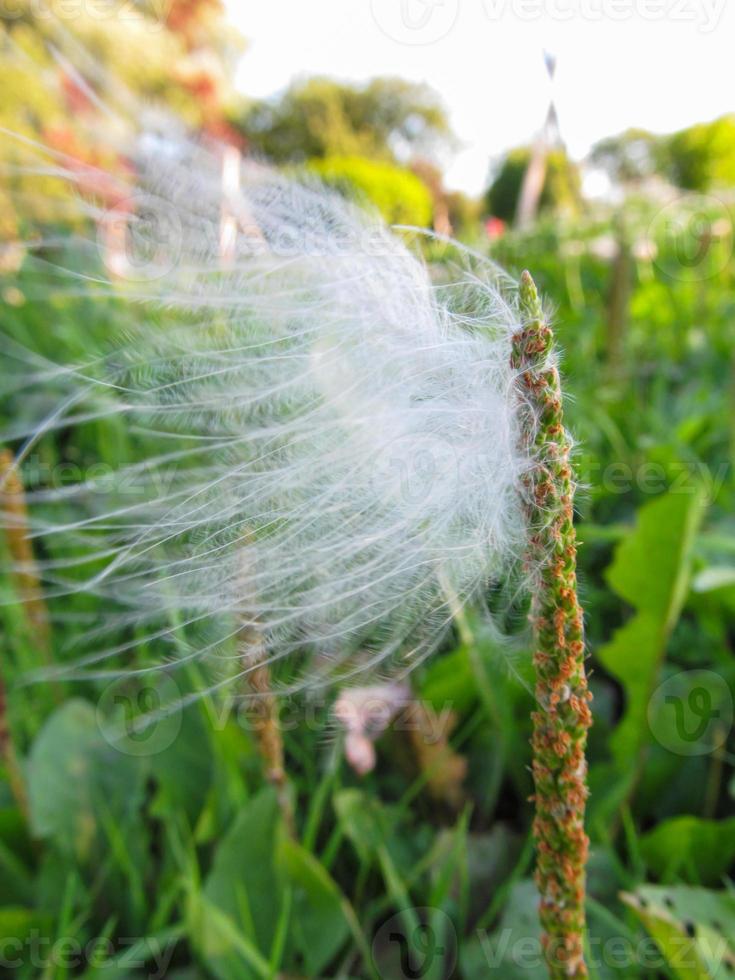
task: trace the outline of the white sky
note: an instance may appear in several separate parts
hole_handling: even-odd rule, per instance
[[[544,119],[550,93],[543,62],[544,47],[556,54],[558,61],[554,93],[563,135],[572,154],[581,158],[596,140],[634,125],[664,133],[735,109],[735,3],[724,0],[253,0],[227,0],[230,18],[249,42],[238,72],[238,88],[246,94],[260,98],[284,88],[294,77],[318,74],[359,82],[386,73],[429,83],[442,97],[462,146],[447,166],[447,184],[475,193],[485,187],[489,160],[511,147],[528,141]]]

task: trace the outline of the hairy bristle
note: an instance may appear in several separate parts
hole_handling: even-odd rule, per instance
[[[42,485],[29,491],[30,527],[49,599],[89,592],[103,600],[104,619],[78,641],[87,646],[65,673],[105,674],[130,664],[135,647],[159,648],[161,667],[198,658],[220,659],[226,675],[243,672],[236,636],[248,625],[257,629],[270,662],[297,653],[303,660],[301,683],[320,683],[337,667],[343,677],[378,668],[391,658],[413,665],[440,643],[454,606],[480,597],[489,584],[504,579],[526,549],[522,477],[532,464],[520,433],[516,376],[511,363],[511,340],[519,325],[515,284],[492,264],[449,242],[440,278],[433,278],[418,249],[356,204],[315,181],[239,159],[231,148],[193,141],[166,121],[135,132],[116,125],[126,166],[109,171],[27,138],[22,142],[25,174],[39,173],[39,195],[51,194],[49,182],[74,192],[56,197],[78,220],[75,232],[40,236],[33,258],[54,272],[65,302],[93,300],[110,308],[109,337],[74,363],[50,363],[33,352],[15,349],[14,374],[23,360],[22,393],[26,406],[4,436],[17,441],[20,466],[39,442],[74,426],[123,423],[134,448],[113,472],[94,470],[73,485]],[[4,379],[11,405],[19,396],[13,375]]]

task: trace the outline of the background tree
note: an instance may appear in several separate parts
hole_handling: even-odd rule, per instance
[[[630,129],[616,136],[604,139],[594,146],[590,157],[591,161],[606,170],[614,182],[622,184],[634,184],[658,174],[680,188],[700,192],[716,186],[735,186],[735,113],[712,121],[693,125],[670,135],[659,136],[641,129]]]
[[[389,222],[425,226],[431,223],[432,213],[445,233],[450,225],[439,168],[433,160],[454,143],[444,108],[430,87],[394,78],[378,78],[364,85],[352,85],[317,76],[294,84],[278,96],[255,103],[235,123],[252,151],[280,164],[304,163],[345,193],[371,201]]]
[[[525,172],[529,164],[532,152],[529,147],[522,147],[510,151],[503,160],[485,196],[485,203],[487,212],[508,222],[514,219]],[[580,178],[578,168],[561,148],[549,151],[546,160],[546,172],[538,210],[559,210],[576,211],[580,200]]]
[[[676,133],[664,142],[668,175],[677,186],[694,191],[703,191],[715,186],[735,186],[735,114],[724,116],[711,122],[698,124]]]
[[[432,218],[432,199],[429,189],[416,175],[405,169],[390,163],[371,160],[361,157],[335,157],[313,160],[308,167],[319,174],[322,179],[347,195],[359,199],[363,198],[374,204],[388,223],[413,225],[423,227],[430,225]]]
[[[431,156],[452,145],[453,141],[446,113],[437,96],[429,87],[395,78],[378,78],[365,85],[349,85],[326,78],[317,77],[298,82],[276,97],[254,103],[236,124],[246,137],[251,148],[275,162],[299,162],[316,157],[361,155],[373,159],[405,164],[413,155]]]
[[[630,128],[621,134],[603,139],[593,146],[590,156],[590,162],[606,171],[613,183],[635,184],[654,175],[660,167],[661,138],[643,129]]]

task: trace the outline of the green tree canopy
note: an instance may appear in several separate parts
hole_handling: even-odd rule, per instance
[[[701,191],[717,186],[735,186],[735,114],[730,114],[709,122],[697,124],[670,135],[659,136],[641,129],[630,129],[619,135],[602,140],[592,149],[591,160],[605,169],[613,180],[620,183],[631,183],[658,173],[683,189]]]
[[[486,194],[485,202],[488,213],[507,221],[512,221],[515,215],[524,176],[531,158],[532,150],[528,147],[522,147],[510,151],[502,162],[491,185]],[[580,193],[580,180],[578,168],[569,158],[563,149],[556,149],[549,152],[546,159],[546,172],[540,202],[540,210],[573,209],[578,204]]]
[[[413,225],[423,227],[431,224],[432,212],[432,201],[429,189],[416,175],[405,169],[390,163],[369,160],[363,157],[335,157],[313,160],[308,166],[326,182],[347,195],[366,199],[374,204],[388,223]]]
[[[446,113],[437,96],[428,86],[393,78],[378,78],[365,85],[349,85],[326,78],[317,77],[295,83],[278,97],[254,103],[236,123],[248,140],[251,148],[276,162],[299,162],[313,157],[346,156],[361,156],[393,162],[406,162],[412,155],[429,155],[453,142]]]
[[[714,186],[735,186],[735,113],[710,122],[695,125],[676,133],[666,140],[665,150],[668,174],[676,185],[686,189],[702,191]]]
[[[628,184],[637,182],[651,176],[660,167],[661,147],[661,138],[643,129],[630,128],[621,134],[603,139],[593,146],[590,156],[591,162],[605,170],[613,181],[617,183]]]

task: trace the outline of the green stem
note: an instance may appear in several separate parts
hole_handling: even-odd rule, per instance
[[[534,826],[537,854],[536,880],[540,893],[540,915],[546,960],[552,980],[588,977],[584,960],[585,900],[585,868],[589,842],[583,827],[587,792],[585,751],[587,730],[591,722],[590,698],[585,675],[582,611],[577,598],[575,530],[573,524],[573,476],[569,458],[572,443],[563,426],[561,387],[554,359],[553,334],[545,320],[535,284],[527,271],[521,277],[519,294],[522,325],[513,340],[513,365],[517,371],[527,444],[536,461],[526,480],[531,534],[529,560],[535,576],[531,617],[534,631],[537,707],[533,714],[532,738],[535,814]]]

